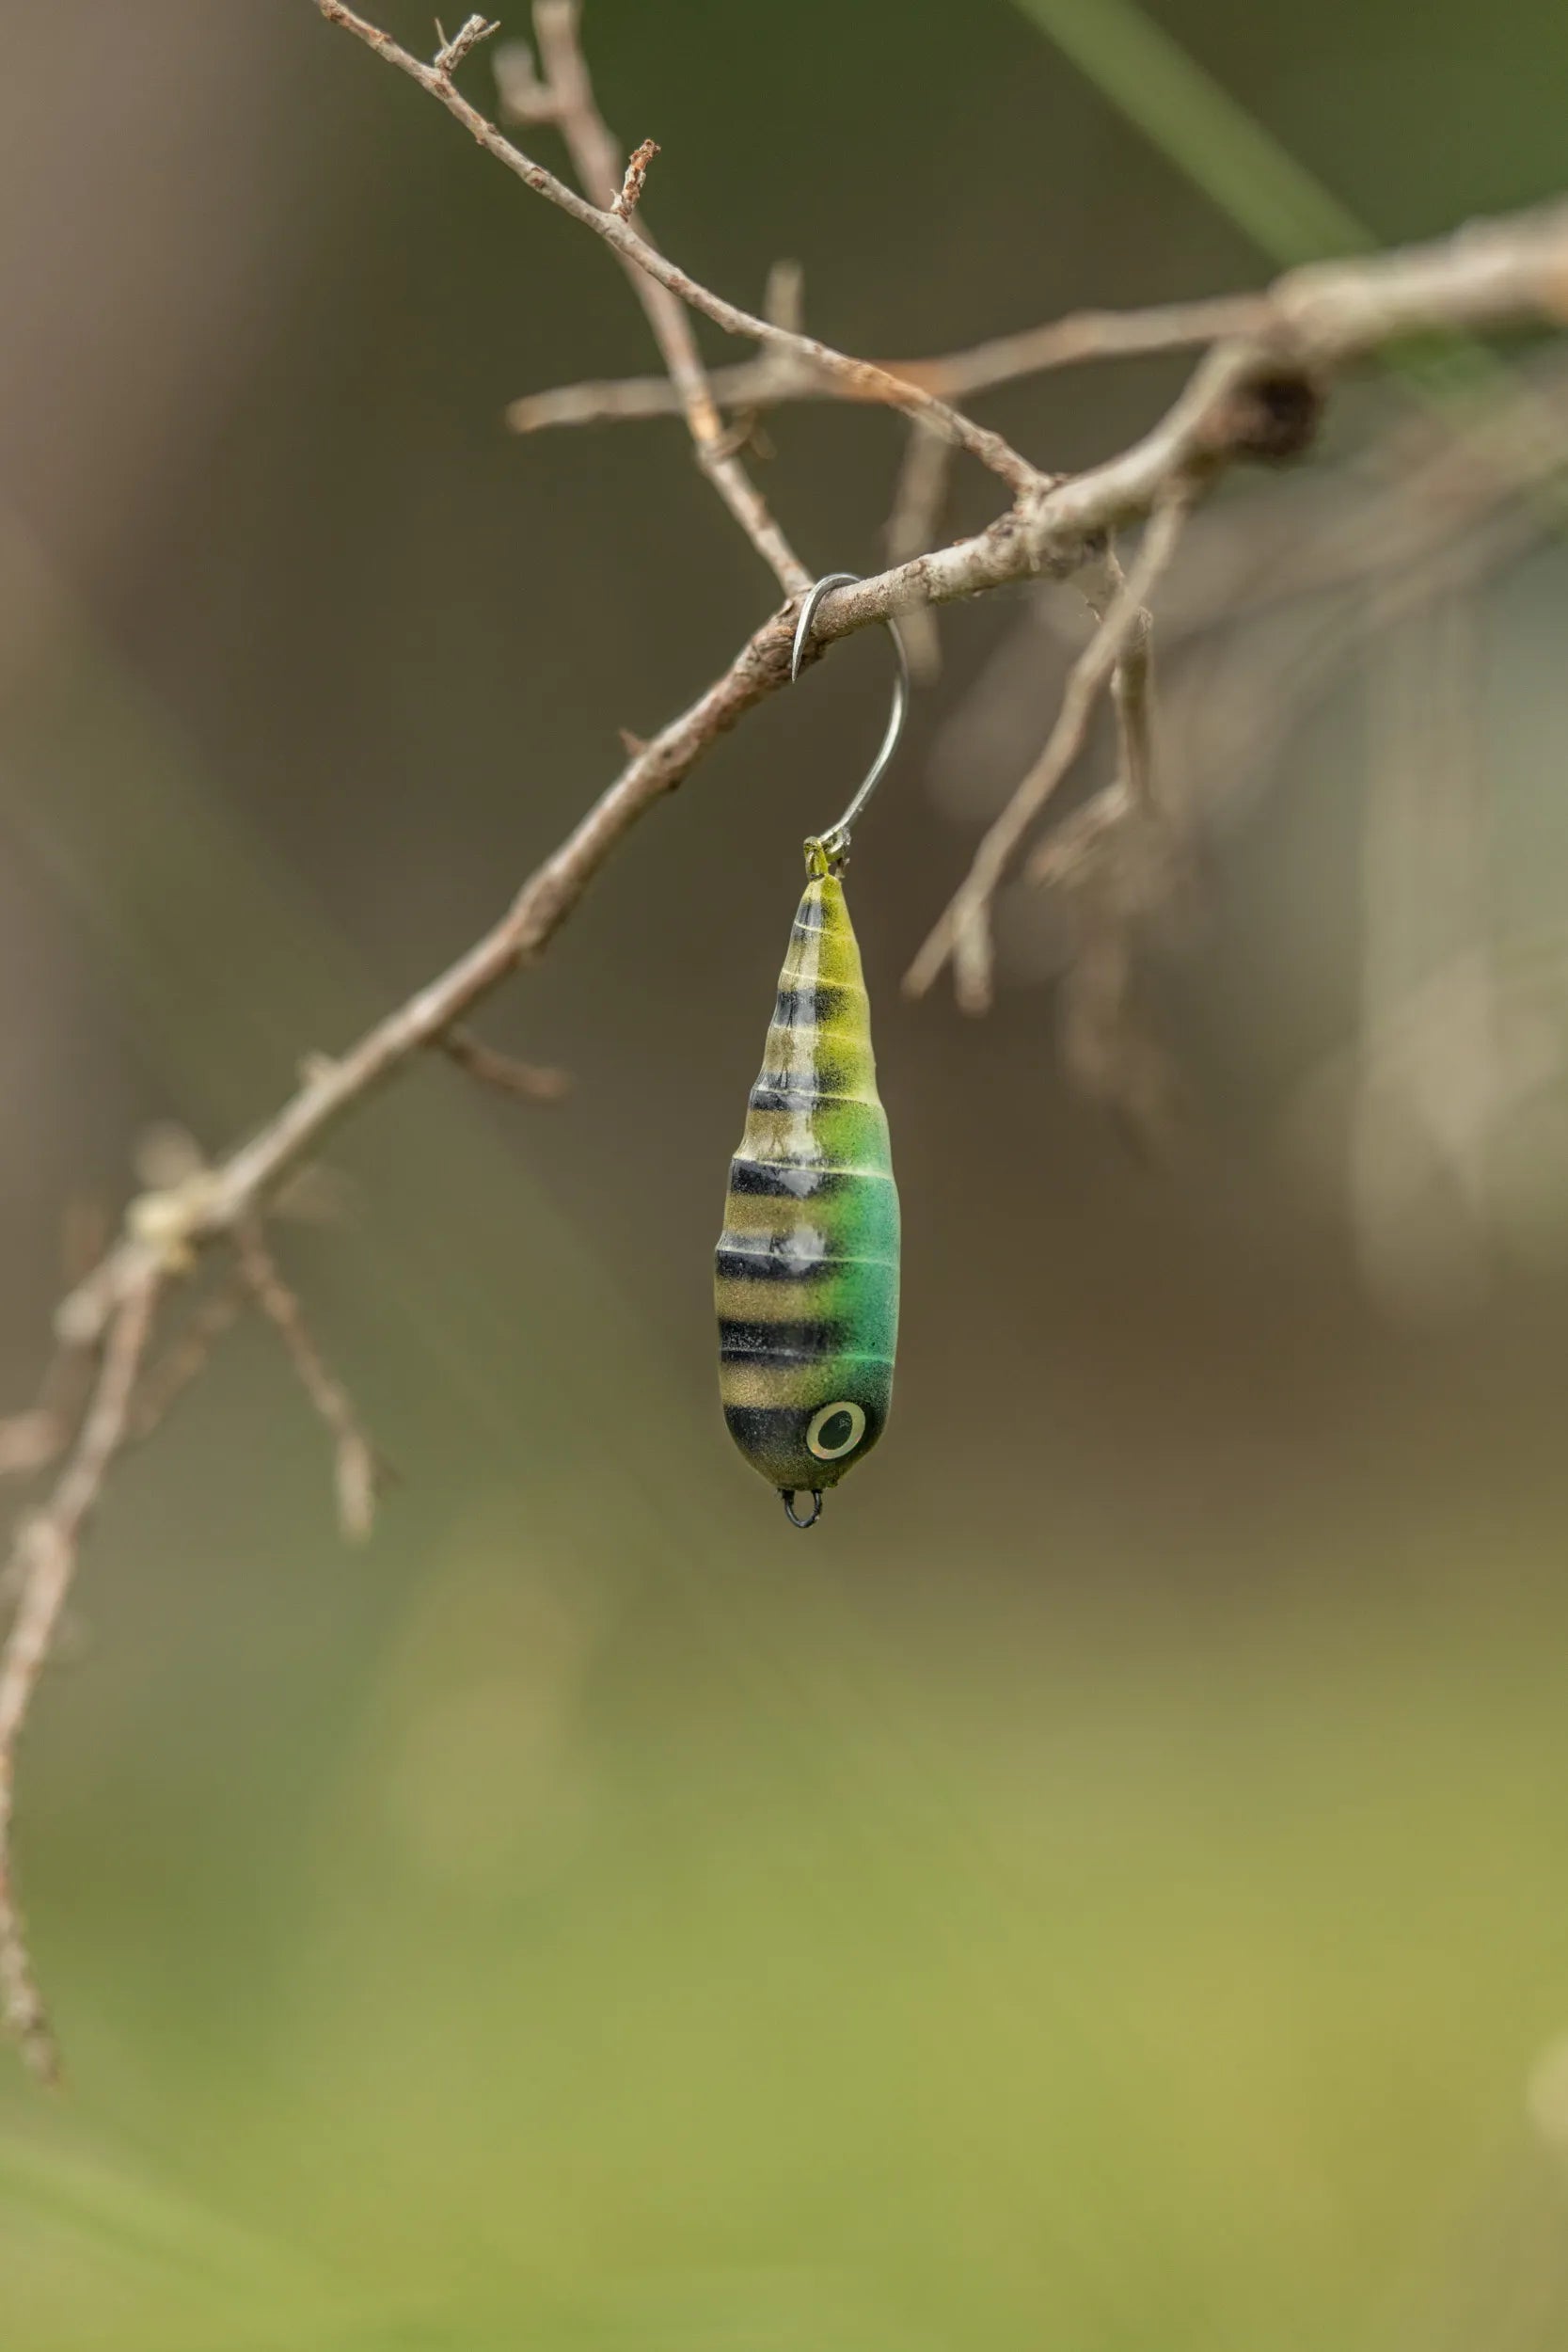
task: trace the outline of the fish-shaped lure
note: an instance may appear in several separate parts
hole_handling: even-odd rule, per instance
[[[884,620],[898,660],[892,717],[877,757],[838,824],[804,844],[808,882],[795,917],[759,1076],[752,1087],[740,1147],[731,1164],[724,1223],[715,1258],[721,1396],[729,1431],[745,1458],[779,1491],[793,1524],[812,1526],[820,1513],[823,1494],[871,1451],[885,1428],[891,1399],[898,1315],[900,1223],[886,1118],[877,1089],[867,993],[843,884],[852,829],[896,748],[908,706],[908,664],[895,626]],[[820,599],[856,576],[839,573],[820,579],[803,599],[795,632],[791,675],[797,676]],[[798,1517],[794,1498],[804,1491],[813,1501],[809,1518]]]
[[[727,1428],[745,1457],[781,1494],[795,1524],[814,1524],[824,1492],[870,1452],[885,1427],[891,1399],[898,1313],[900,1224],[887,1120],[877,1090],[867,993],[841,877],[824,842],[806,843],[808,883],[800,903],[738,1152],[731,1163],[724,1225],[715,1255],[721,1393]],[[811,1518],[797,1519],[793,1498],[801,1491],[814,1496]]]

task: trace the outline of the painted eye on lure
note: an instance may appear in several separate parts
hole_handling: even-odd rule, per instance
[[[860,1445],[867,1426],[865,1412],[860,1405],[850,1400],[843,1400],[824,1407],[815,1416],[807,1431],[807,1443],[811,1452],[820,1460],[831,1461],[846,1456]]]
[[[724,1225],[715,1255],[721,1397],[729,1432],[745,1458],[779,1492],[793,1525],[815,1525],[825,1492],[869,1452],[882,1433],[890,1407],[898,1316],[899,1216],[886,1117],[877,1091],[866,988],[842,882],[853,826],[894,754],[908,707],[908,669],[899,633],[888,621],[898,664],[892,716],[877,759],[837,826],[804,844],[808,883],[799,906],[739,1149],[731,1165]],[[795,636],[791,675],[796,676],[820,599],[857,576],[832,573],[816,583],[803,603]],[[810,1495],[810,1516],[797,1516],[796,1498]]]

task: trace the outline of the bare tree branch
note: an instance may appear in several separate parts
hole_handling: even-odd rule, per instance
[[[38,1681],[49,1653],[76,1567],[82,1536],[116,1456],[128,1438],[135,1389],[149,1341],[164,1277],[150,1266],[121,1294],[105,1331],[100,1372],[74,1448],[51,1496],[18,1530],[11,1562],[19,1591],[16,1613],[0,1660],[0,2013],[30,2066],[44,2081],[57,2078],[57,2053],[46,2009],[30,1960],[15,1892],[12,1850],[17,1748]]]
[[[436,1041],[441,1052],[479,1082],[521,1100],[540,1104],[560,1102],[572,1090],[573,1080],[567,1071],[523,1061],[487,1046],[465,1027],[454,1027]]]
[[[498,60],[498,82],[505,108],[509,85],[517,89],[526,120],[554,122],[562,135],[585,191],[601,211],[611,214],[650,253],[654,248],[645,222],[630,223],[656,145],[644,140],[622,176],[622,151],[598,112],[578,35],[580,0],[535,0],[534,22],[544,79],[531,72],[516,82],[520,43],[510,46]],[[623,264],[668,368],[670,384],[686,421],[699,464],[787,595],[802,594],[812,575],[797,557],[730,445],[722,418],[713,399],[688,312],[676,294],[623,253]]]
[[[660,151],[657,142],[648,137],[641,143],[628,159],[621,188],[610,208],[622,219],[629,218],[638,208],[653,157]]]
[[[1135,639],[1146,644],[1148,618],[1144,603],[1174,554],[1187,510],[1187,498],[1174,489],[1155,511],[1132,575],[1113,595],[1096,632],[1069,675],[1059,716],[1039,756],[985,837],[966,879],[911,965],[904,985],[909,995],[925,994],[949,960],[954,963],[957,995],[965,1011],[981,1012],[989,1008],[994,988],[990,911],[997,891],[1031,825],[1070,769],[1081,749],[1100,694]],[[1141,716],[1136,733],[1145,739]]]
[[[339,1524],[345,1540],[361,1543],[372,1531],[380,1470],[377,1454],[360,1423],[347,1391],[328,1369],[310,1330],[301,1300],[283,1278],[268,1247],[259,1218],[247,1217],[236,1229],[234,1239],[240,1276],[258,1308],[277,1331],[309,1402],[327,1428],[334,1443],[335,1486]]]
[[[952,446],[916,421],[911,421],[883,542],[889,566],[911,561],[937,534],[951,478]],[[941,643],[934,611],[929,606],[913,608],[904,615],[903,630],[911,674],[917,682],[927,683],[937,675],[941,666]]]
[[[1270,419],[1265,394],[1288,364],[1310,365],[1322,380],[1364,356],[1381,342],[1455,323],[1475,326],[1559,316],[1568,304],[1568,205],[1466,229],[1449,240],[1374,259],[1290,273],[1268,296],[1276,340],[1221,344],[1205,358],[1176,403],[1146,437],[1105,463],[1059,483],[1043,482],[981,532],[833,592],[818,607],[808,661],[828,644],[875,621],[1047,573],[1065,578],[1081,568],[1108,531],[1147,515],[1161,497],[1203,484],[1229,463],[1253,453]],[[133,1202],[121,1242],[63,1302],[56,1321],[63,1339],[88,1343],[100,1335],[122,1296],[151,1266],[235,1230],[360,1102],[465,1016],[516,968],[538,958],[626,832],[749,711],[788,682],[793,605],[786,605],[758,627],[719,679],[630,757],[613,783],[526,883],[501,919],[446,970],[369,1031],[339,1059],[315,1062],[293,1100],[225,1160],[182,1185]]]
[[[884,373],[948,400],[971,397],[1031,376],[1097,361],[1190,350],[1268,329],[1267,296],[1244,294],[1155,306],[1127,313],[1090,310],[947,355],[879,362]],[[552,427],[641,420],[679,414],[679,401],[662,376],[578,383],[525,396],[508,405],[506,421],[520,435]],[[791,354],[770,353],[709,373],[710,391],[723,409],[761,411],[783,405],[814,400],[865,400],[868,394],[849,382],[819,372]]]
[[[161,1357],[150,1363],[140,1383],[127,1443],[142,1444],[162,1426],[175,1404],[205,1369],[217,1342],[234,1327],[245,1309],[247,1294],[243,1282],[231,1278],[198,1302]]]
[[[499,23],[488,22],[479,13],[468,16],[450,41],[446,37],[437,19],[436,30],[440,46],[432,65],[432,72],[440,76],[449,77],[472,51],[499,29]]]
[[[1048,745],[911,975],[918,988],[957,950],[966,1002],[989,995],[990,896],[1034,818],[1076,754],[1096,698],[1120,664],[1122,780],[1132,794],[1148,777],[1148,691],[1138,665],[1143,603],[1173,552],[1184,515],[1212,479],[1238,459],[1296,455],[1307,447],[1327,380],[1385,342],[1430,331],[1568,316],[1568,205],[1482,226],[1420,248],[1291,273],[1231,318],[1243,329],[1211,350],[1169,411],[1132,447],[1074,477],[1054,481],[922,388],[722,301],[669,262],[612,206],[622,175],[602,206],[587,201],[519,151],[454,89],[448,72],[421,63],[337,0],[314,0],[318,9],[408,74],[525,183],[589,228],[657,287],[800,370],[906,412],[988,464],[1015,492],[1011,507],[982,532],[834,591],[819,607],[809,657],[872,622],[1046,575],[1085,579],[1103,617],[1074,674]],[[296,1183],[334,1127],[430,1047],[465,1054],[461,1025],[514,971],[538,959],[631,827],[747,713],[787,683],[796,596],[754,628],[722,675],[647,742],[630,742],[623,770],[483,936],[336,1058],[311,1057],[291,1100],[223,1159],[153,1184],[131,1203],[119,1239],[56,1310],[61,1345],[99,1368],[74,1445],[52,1495],[18,1535],[19,1607],[0,1665],[0,1988],[5,2018],[42,2072],[54,2054],[14,1904],[10,1847],[16,1743],[71,1581],[84,1528],[116,1457],[140,1425],[132,1411],[156,1304],[166,1281],[216,1242],[231,1241],[251,1295],[278,1329],[337,1448],[340,1512],[352,1533],[369,1523],[375,1463],[345,1392],[325,1370],[297,1302],[267,1253],[259,1219],[282,1186]],[[1119,584],[1105,554],[1111,533],[1151,516],[1132,577]],[[529,85],[530,119],[562,119],[554,80]]]
[[[933,395],[864,361],[853,359],[813,338],[786,330],[717,296],[663,256],[610,208],[588,202],[511,143],[441,75],[338,0],[313,0],[326,20],[351,32],[434,96],[477,140],[534,191],[596,232],[621,255],[732,335],[789,353],[859,389],[860,395],[926,417],[1019,493],[1032,488],[1039,478],[1036,469],[998,435],[980,426]]]

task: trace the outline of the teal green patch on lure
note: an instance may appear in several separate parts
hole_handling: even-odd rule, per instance
[[[841,879],[820,843],[807,843],[808,885],[800,904],[739,1149],[731,1165],[724,1222],[716,1255],[721,1396],[729,1431],[744,1456],[787,1501],[801,1491],[818,1496],[868,1454],[882,1433],[890,1408],[898,1317],[899,1216],[886,1117],[877,1091],[867,994]]]

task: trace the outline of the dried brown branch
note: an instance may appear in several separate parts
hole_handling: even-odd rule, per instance
[[[34,1406],[0,1421],[0,1477],[28,1477],[63,1454],[79,1422],[92,1381],[92,1349],[62,1342],[56,1344]]]
[[[0,1420],[0,1478],[27,1479],[63,1454],[76,1434],[93,1385],[95,1347],[58,1340],[53,1350],[33,1405]],[[72,1285],[88,1274],[102,1257],[114,1231],[112,1218],[102,1202],[80,1197],[68,1204],[62,1222],[60,1266],[64,1283]],[[5,1598],[5,1581],[0,1578],[0,1601]]]
[[[142,1444],[162,1426],[175,1404],[207,1366],[215,1344],[236,1325],[245,1309],[247,1294],[243,1282],[230,1279],[198,1302],[161,1357],[149,1365],[139,1386],[127,1443]]]
[[[1196,518],[1183,539],[1180,568],[1163,595],[1162,804],[1179,834],[1209,821],[1231,795],[1258,787],[1304,709],[1331,683],[1370,630],[1519,556],[1550,527],[1549,482],[1568,475],[1568,368],[1557,349],[1532,361],[1521,400],[1490,401],[1462,430],[1424,410],[1410,412],[1332,472],[1258,496],[1212,507]],[[1054,640],[1068,602],[1049,592],[1031,598],[942,730],[941,766],[967,794],[983,792],[1002,763],[1013,761],[1055,664],[1041,653],[1041,628]],[[1025,869],[1030,882],[1069,889],[1154,847],[1170,848],[1170,825],[1154,846],[1119,777],[1052,830]]]
[[[509,88],[515,91],[526,120],[552,122],[560,129],[586,194],[649,252],[654,250],[646,222],[631,220],[656,145],[644,140],[622,174],[622,151],[598,111],[578,34],[579,0],[535,0],[534,24],[543,75],[518,75],[518,44],[503,52],[497,77],[505,106]],[[787,595],[802,593],[811,576],[795,554],[729,442],[721,415],[711,395],[688,311],[675,294],[623,252],[623,263],[668,369],[670,386],[684,415],[699,464]]]
[[[949,961],[954,964],[957,995],[965,1011],[981,1012],[989,1008],[993,991],[992,903],[1029,830],[1071,767],[1084,743],[1098,698],[1134,643],[1148,644],[1146,600],[1173,557],[1187,510],[1187,496],[1174,488],[1155,510],[1132,572],[1109,600],[1097,630],[1070,673],[1058,717],[1040,755],[982,841],[969,873],[910,969],[905,984],[908,994],[925,994]],[[1142,710],[1142,685],[1132,695]],[[1142,739],[1145,726],[1140,717],[1135,732]]]
[[[0,1477],[26,1477],[56,1458],[65,1442],[66,1425],[63,1415],[44,1403],[0,1420]],[[79,1351],[61,1351],[72,1362],[80,1360]]]
[[[1246,393],[1292,354],[1325,378],[1390,339],[1457,324],[1474,326],[1560,315],[1568,300],[1568,206],[1468,229],[1443,242],[1398,254],[1291,273],[1267,297],[1279,342],[1222,344],[1202,362],[1180,397],[1148,435],[1114,458],[1061,483],[1041,483],[984,532],[832,593],[817,609],[811,654],[877,620],[1047,573],[1065,578],[1080,568],[1106,531],[1148,514],[1162,496],[1200,484],[1253,448],[1254,414]],[[788,682],[793,605],[786,605],[758,627],[720,678],[629,758],[617,778],[527,882],[494,929],[337,1059],[315,1063],[291,1102],[223,1162],[184,1184],[133,1203],[122,1240],[62,1304],[57,1323],[66,1340],[91,1342],[147,1268],[233,1232],[366,1096],[467,1014],[514,971],[540,955],[626,834],[747,712]]]
[[[372,1531],[381,1468],[374,1449],[364,1431],[346,1391],[328,1369],[312,1334],[300,1299],[282,1276],[268,1248],[259,1217],[246,1217],[236,1229],[234,1239],[240,1277],[259,1310],[277,1331],[310,1404],[328,1429],[334,1443],[335,1488],[339,1524],[345,1540],[365,1541]]]
[[[972,397],[1019,380],[1086,363],[1197,349],[1265,330],[1269,324],[1266,295],[1232,295],[1118,312],[1096,310],[1074,313],[1013,336],[992,339],[967,349],[937,356],[879,362],[884,373],[948,400]],[[518,398],[506,410],[508,423],[520,434],[554,427],[643,420],[679,413],[679,404],[666,379],[652,376],[580,383]],[[755,412],[800,401],[881,398],[802,363],[794,355],[772,353],[710,372],[710,389],[721,408]]]
[[[1133,617],[1112,675],[1111,691],[1117,714],[1119,749],[1119,780],[1134,805],[1148,806],[1152,789],[1150,685],[1151,624],[1148,611],[1141,611]],[[1101,562],[1086,568],[1075,583],[1098,620],[1103,623],[1125,593],[1128,584],[1114,548],[1107,545]]]
[[[883,541],[888,564],[896,566],[911,560],[937,536],[951,478],[952,445],[911,421]],[[941,670],[941,644],[934,609],[921,606],[907,612],[902,626],[911,674],[917,682],[929,682]]]
[[[1191,500],[1236,459],[1300,451],[1323,383],[1383,342],[1434,329],[1561,318],[1568,308],[1568,207],[1520,216],[1410,251],[1291,274],[1244,312],[1245,333],[1212,349],[1168,413],[1132,447],[1073,478],[1054,482],[921,389],[721,301],[668,262],[627,222],[582,199],[515,149],[439,74],[335,0],[314,5],[418,82],[505,166],[668,291],[725,327],[859,392],[917,416],[993,468],[1015,490],[1012,506],[983,532],[836,590],[818,608],[811,654],[875,621],[1048,574],[1068,579],[1102,561],[1107,533],[1152,516],[1132,579],[1112,594],[1023,807],[1012,819],[1019,839],[1075,750],[1094,699],[1125,652]],[[99,1359],[99,1373],[71,1456],[53,1494],[19,1536],[21,1601],[0,1670],[0,1978],[8,2020],[40,2066],[52,2052],[12,1894],[9,1841],[16,1743],[65,1598],[84,1527],[114,1460],[136,1426],[131,1408],[157,1299],[168,1277],[223,1240],[235,1246],[256,1299],[278,1328],[338,1447],[341,1513],[353,1530],[368,1522],[375,1462],[344,1392],[325,1370],[295,1300],[264,1249],[259,1216],[313,1157],[328,1132],[425,1050],[439,1044],[513,973],[540,956],[626,834],[748,712],[788,682],[794,596],[754,629],[721,675],[647,742],[631,746],[620,774],[529,879],[493,928],[337,1058],[311,1057],[291,1100],[226,1157],[153,1186],[130,1204],[120,1239],[59,1305],[55,1328],[64,1346]],[[996,845],[988,844],[964,891],[979,894]],[[1139,725],[1134,696],[1123,719]]]
[[[153,1325],[163,1278],[157,1267],[149,1267],[120,1295],[104,1332],[100,1370],[74,1447],[51,1495],[17,1532],[11,1565],[18,1594],[15,1615],[0,1660],[0,2013],[30,2066],[43,2080],[54,2080],[58,2071],[55,2042],[29,1954],[15,1892],[12,1840],[17,1749],[32,1697],[54,1640],[78,1560],[82,1536],[115,1458],[128,1438],[135,1386]]]
[[[440,46],[432,65],[433,72],[439,76],[449,77],[475,48],[499,29],[499,23],[487,21],[476,12],[467,18],[449,41],[437,19],[436,27]]]
[[[926,417],[1021,495],[1034,487],[1039,480],[1037,470],[999,435],[980,426],[940,399],[866,361],[852,358],[816,339],[783,328],[716,295],[670,261],[639,233],[636,222],[622,219],[613,212],[613,193],[601,206],[588,201],[521,151],[455,89],[452,84],[339,0],[313,0],[324,18],[349,31],[426,89],[487,150],[533,190],[599,235],[624,258],[729,333],[791,355],[858,390],[860,396]]]
[[[660,151],[657,142],[649,138],[642,141],[628,159],[621,188],[610,208],[620,218],[628,219],[640,203],[651,160]]]
[[[539,1104],[560,1102],[572,1090],[573,1081],[570,1073],[561,1069],[522,1061],[487,1046],[465,1027],[457,1026],[437,1040],[440,1050],[476,1080],[516,1098]]]

